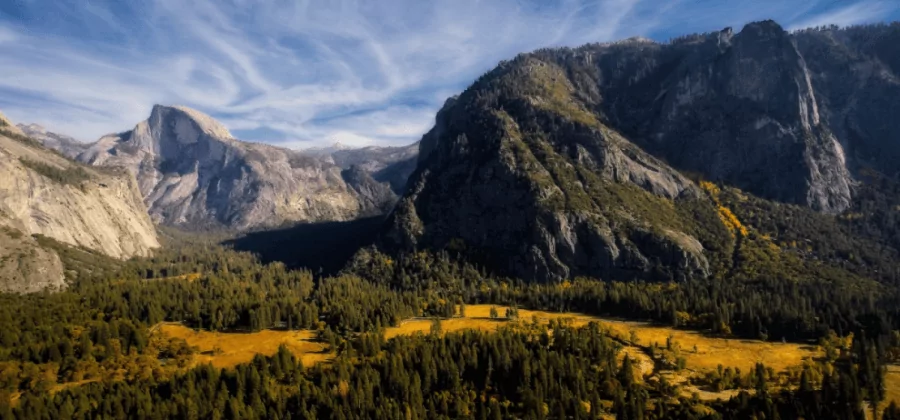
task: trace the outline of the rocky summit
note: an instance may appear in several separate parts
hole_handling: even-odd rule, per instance
[[[343,173],[342,168],[326,160],[287,149],[236,140],[226,128],[210,117],[191,108],[156,105],[147,121],[139,122],[131,131],[103,137],[78,155],[77,159],[90,165],[123,167],[135,175],[142,195],[152,217],[158,223],[192,229],[203,228],[252,229],[277,226],[294,222],[344,221],[383,213],[397,199],[387,184],[372,180],[367,173]]]
[[[892,111],[900,108],[896,42],[900,37],[896,26],[811,30],[790,34],[773,21],[750,23],[737,34],[728,28],[718,32],[687,36],[662,44],[640,38],[576,48],[544,49],[505,61],[443,107],[432,130],[421,139],[418,166],[391,217],[382,242],[387,247],[406,249],[443,249],[466,254],[505,274],[540,281],[586,276],[606,278],[647,277],[676,279],[708,275],[710,260],[709,230],[730,226],[727,214],[717,220],[715,199],[694,184],[701,179],[738,188],[774,202],[797,204],[830,215],[852,208],[863,171],[896,176],[897,128],[876,121],[890,121]]]

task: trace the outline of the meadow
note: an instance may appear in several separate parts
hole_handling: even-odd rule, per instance
[[[158,331],[170,337],[184,339],[189,345],[198,349],[198,354],[194,355],[193,365],[209,363],[218,368],[231,368],[237,365],[251,361],[256,354],[260,354],[269,356],[274,355],[282,344],[295,354],[302,362],[306,366],[332,359],[334,354],[328,352],[325,344],[315,341],[315,332],[310,330],[283,331],[265,330],[254,333],[231,333],[204,331],[198,331],[179,324],[164,324],[159,326]]]
[[[545,324],[552,319],[563,320],[577,327],[594,322],[623,344],[622,358],[627,353],[636,363],[637,369],[643,375],[652,374],[655,362],[648,356],[649,346],[665,347],[667,340],[678,346],[686,364],[681,376],[717,370],[718,366],[737,368],[747,373],[759,362],[779,372],[800,366],[804,362],[821,356],[821,350],[812,345],[714,337],[695,331],[682,330],[639,322],[605,319],[583,314],[568,312],[560,313],[519,309],[518,321],[505,318],[507,307],[490,305],[466,305],[464,317],[441,319],[441,330],[444,334],[462,330],[492,331],[511,324],[537,322]],[[230,367],[249,361],[257,354],[273,355],[283,343],[306,365],[330,360],[335,355],[325,350],[328,346],[315,340],[315,332],[310,330],[292,331],[265,330],[255,333],[232,333],[196,331],[179,324],[162,324],[158,330],[171,337],[181,338],[200,350],[193,363],[211,363],[217,367]],[[384,336],[388,339],[402,335],[429,334],[434,321],[430,318],[413,318],[401,322],[398,326],[384,329]],[[491,308],[495,308],[500,317],[490,318]],[[900,371],[896,377],[900,383]]]

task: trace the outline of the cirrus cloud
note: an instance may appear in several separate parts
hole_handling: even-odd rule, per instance
[[[663,40],[686,33],[736,27],[753,20],[772,18],[790,28],[831,23],[842,25],[896,19],[899,7],[895,1],[773,0],[675,0],[460,0],[453,2],[340,0],[336,1],[168,0],[116,1],[32,0],[0,3],[0,108],[16,121],[40,123],[48,128],[89,142],[108,132],[125,130],[146,117],[153,103],[190,105],[219,119],[239,138],[296,147],[318,146],[338,141],[354,145],[395,145],[415,142],[428,129],[445,97],[458,92],[501,60],[536,48],[608,41],[637,35]]]

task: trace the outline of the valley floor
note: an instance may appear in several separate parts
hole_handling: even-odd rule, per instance
[[[526,325],[535,321],[545,325],[551,320],[564,320],[577,327],[584,326],[591,322],[598,322],[606,333],[623,345],[622,358],[627,354],[634,363],[637,380],[659,380],[662,376],[670,383],[680,387],[682,394],[689,397],[695,393],[700,400],[728,399],[740,391],[735,389],[718,391],[692,384],[693,380],[715,371],[720,367],[733,367],[747,374],[759,362],[785,376],[798,374],[804,362],[823,356],[818,346],[712,337],[697,332],[652,325],[647,323],[606,319],[572,312],[560,313],[519,309],[519,319],[511,320],[504,317],[507,307],[491,305],[465,305],[465,316],[440,319],[442,333],[474,329],[485,331],[492,331],[505,326]],[[311,330],[280,331],[266,330],[255,333],[230,333],[197,331],[176,323],[159,324],[157,330],[170,338],[181,338],[199,351],[193,357],[191,365],[210,363],[217,368],[228,368],[250,361],[256,354],[273,355],[283,343],[307,366],[314,363],[327,362],[336,355],[327,350],[327,345],[316,340],[316,332]],[[412,318],[402,321],[398,326],[386,328],[384,334],[386,339],[404,335],[429,334],[434,324],[433,318]],[[658,366],[652,347],[665,349],[668,341],[673,353],[685,361],[682,369]],[[894,393],[900,393],[900,369],[896,374]],[[499,313],[499,318],[490,318],[492,307]]]
[[[803,366],[825,356],[821,346],[714,337],[698,332],[638,322],[603,318],[572,312],[553,312],[518,309],[518,319],[505,318],[508,307],[483,304],[465,306],[464,316],[440,319],[440,330],[442,334],[466,330],[494,331],[502,327],[525,328],[535,323],[563,322],[578,328],[596,322],[604,333],[621,344],[620,362],[627,356],[632,360],[636,381],[664,381],[678,388],[681,395],[705,401],[726,400],[736,395],[742,389],[713,389],[707,378],[726,367],[738,370],[737,377],[751,372],[759,362],[775,373],[770,385],[779,389],[797,377]],[[217,368],[231,368],[251,361],[257,354],[272,356],[283,345],[300,359],[305,366],[330,362],[336,355],[327,344],[319,340],[315,330],[265,330],[253,333],[216,332],[193,329],[179,323],[159,323],[150,329],[152,336],[161,341],[181,340],[194,349],[193,355],[172,368],[178,370],[208,363]],[[384,330],[385,339],[418,334],[431,334],[436,322],[434,318],[411,318]],[[900,366],[889,366],[885,379],[887,390],[886,401],[900,400]],[[100,380],[100,378],[57,384],[51,392]],[[11,395],[14,405],[19,394]]]

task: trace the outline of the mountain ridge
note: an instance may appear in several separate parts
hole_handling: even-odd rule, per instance
[[[396,199],[386,185],[366,179],[367,174],[353,177],[354,185],[349,184],[341,174],[342,169],[329,162],[288,149],[257,143],[245,142],[235,139],[225,127],[207,115],[187,107],[155,105],[148,120],[138,123],[131,131],[105,136],[77,155],[78,160],[94,166],[121,166],[127,168],[138,180],[141,192],[155,221],[168,225],[190,228],[208,227],[247,230],[280,226],[288,223],[350,220],[382,213]]]
[[[682,174],[740,188],[773,202],[801,205],[825,214],[840,214],[856,206],[861,156],[844,152],[858,149],[854,138],[839,138],[831,127],[833,111],[821,92],[828,92],[828,54],[813,54],[814,48],[830,49],[802,32],[790,34],[773,21],[750,22],[737,34],[729,28],[713,33],[683,37],[666,44],[642,40],[538,50],[503,62],[477,80],[457,98],[451,98],[437,114],[435,127],[420,141],[419,164],[383,232],[381,246],[402,252],[426,249],[463,253],[506,275],[537,281],[561,280],[572,277],[686,279],[722,273],[748,233],[714,197]],[[894,78],[890,75],[866,82],[886,86]],[[846,122],[860,117],[858,110],[843,111]],[[746,244],[765,246],[766,241],[755,237]],[[850,92],[864,104],[864,93]],[[898,32],[895,26],[877,30]]]

